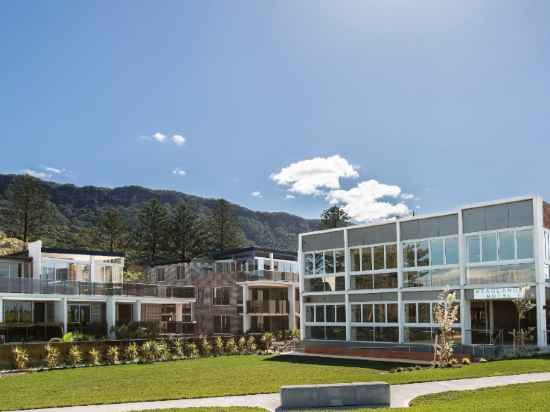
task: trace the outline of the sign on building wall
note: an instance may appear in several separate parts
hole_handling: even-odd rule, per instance
[[[521,298],[522,294],[521,288],[514,287],[512,288],[492,288],[474,289],[474,300],[482,300],[505,299],[512,299]]]

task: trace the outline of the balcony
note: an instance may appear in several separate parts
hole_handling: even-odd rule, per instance
[[[297,273],[289,272],[282,272],[266,270],[257,270],[250,272],[242,272],[239,277],[239,281],[273,281],[278,282],[299,283],[299,276]]]
[[[247,312],[250,314],[266,314],[283,315],[287,315],[289,311],[289,305],[287,300],[266,300],[262,301],[247,301]]]
[[[69,295],[104,296],[122,296],[143,297],[176,298],[192,299],[196,296],[194,287],[184,287],[165,285],[146,284],[136,283],[103,283],[68,281],[58,281],[28,278],[0,278],[0,293],[46,294]]]

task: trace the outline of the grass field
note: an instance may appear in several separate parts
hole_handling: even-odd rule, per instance
[[[388,372],[395,364],[365,361],[341,360],[331,360],[320,358],[299,358],[288,356],[271,357],[259,356],[229,356],[218,358],[207,358],[190,361],[169,362],[146,365],[126,365],[53,371],[0,378],[0,410],[6,410],[47,407],[173,399],[277,392],[282,385],[292,384],[335,383],[381,380],[392,384],[515,374],[550,371],[550,358],[538,358],[492,362],[455,369],[426,369],[418,371],[395,373]]]

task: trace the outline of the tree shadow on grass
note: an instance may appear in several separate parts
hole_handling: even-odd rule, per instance
[[[289,355],[276,355],[276,356],[265,358],[264,361],[271,362],[281,362],[294,364],[317,365],[324,366],[345,367],[362,368],[381,371],[389,371],[394,368],[412,366],[409,364],[403,364],[391,362],[387,362],[366,360],[354,359],[336,358],[311,356]]]

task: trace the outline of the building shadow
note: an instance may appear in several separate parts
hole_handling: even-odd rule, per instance
[[[284,354],[263,359],[267,362],[281,362],[294,364],[315,365],[325,366],[346,367],[362,368],[383,371],[388,371],[394,368],[401,367],[410,367],[410,364],[403,364],[392,362],[387,362],[367,360],[324,357],[294,355],[290,354]]]

